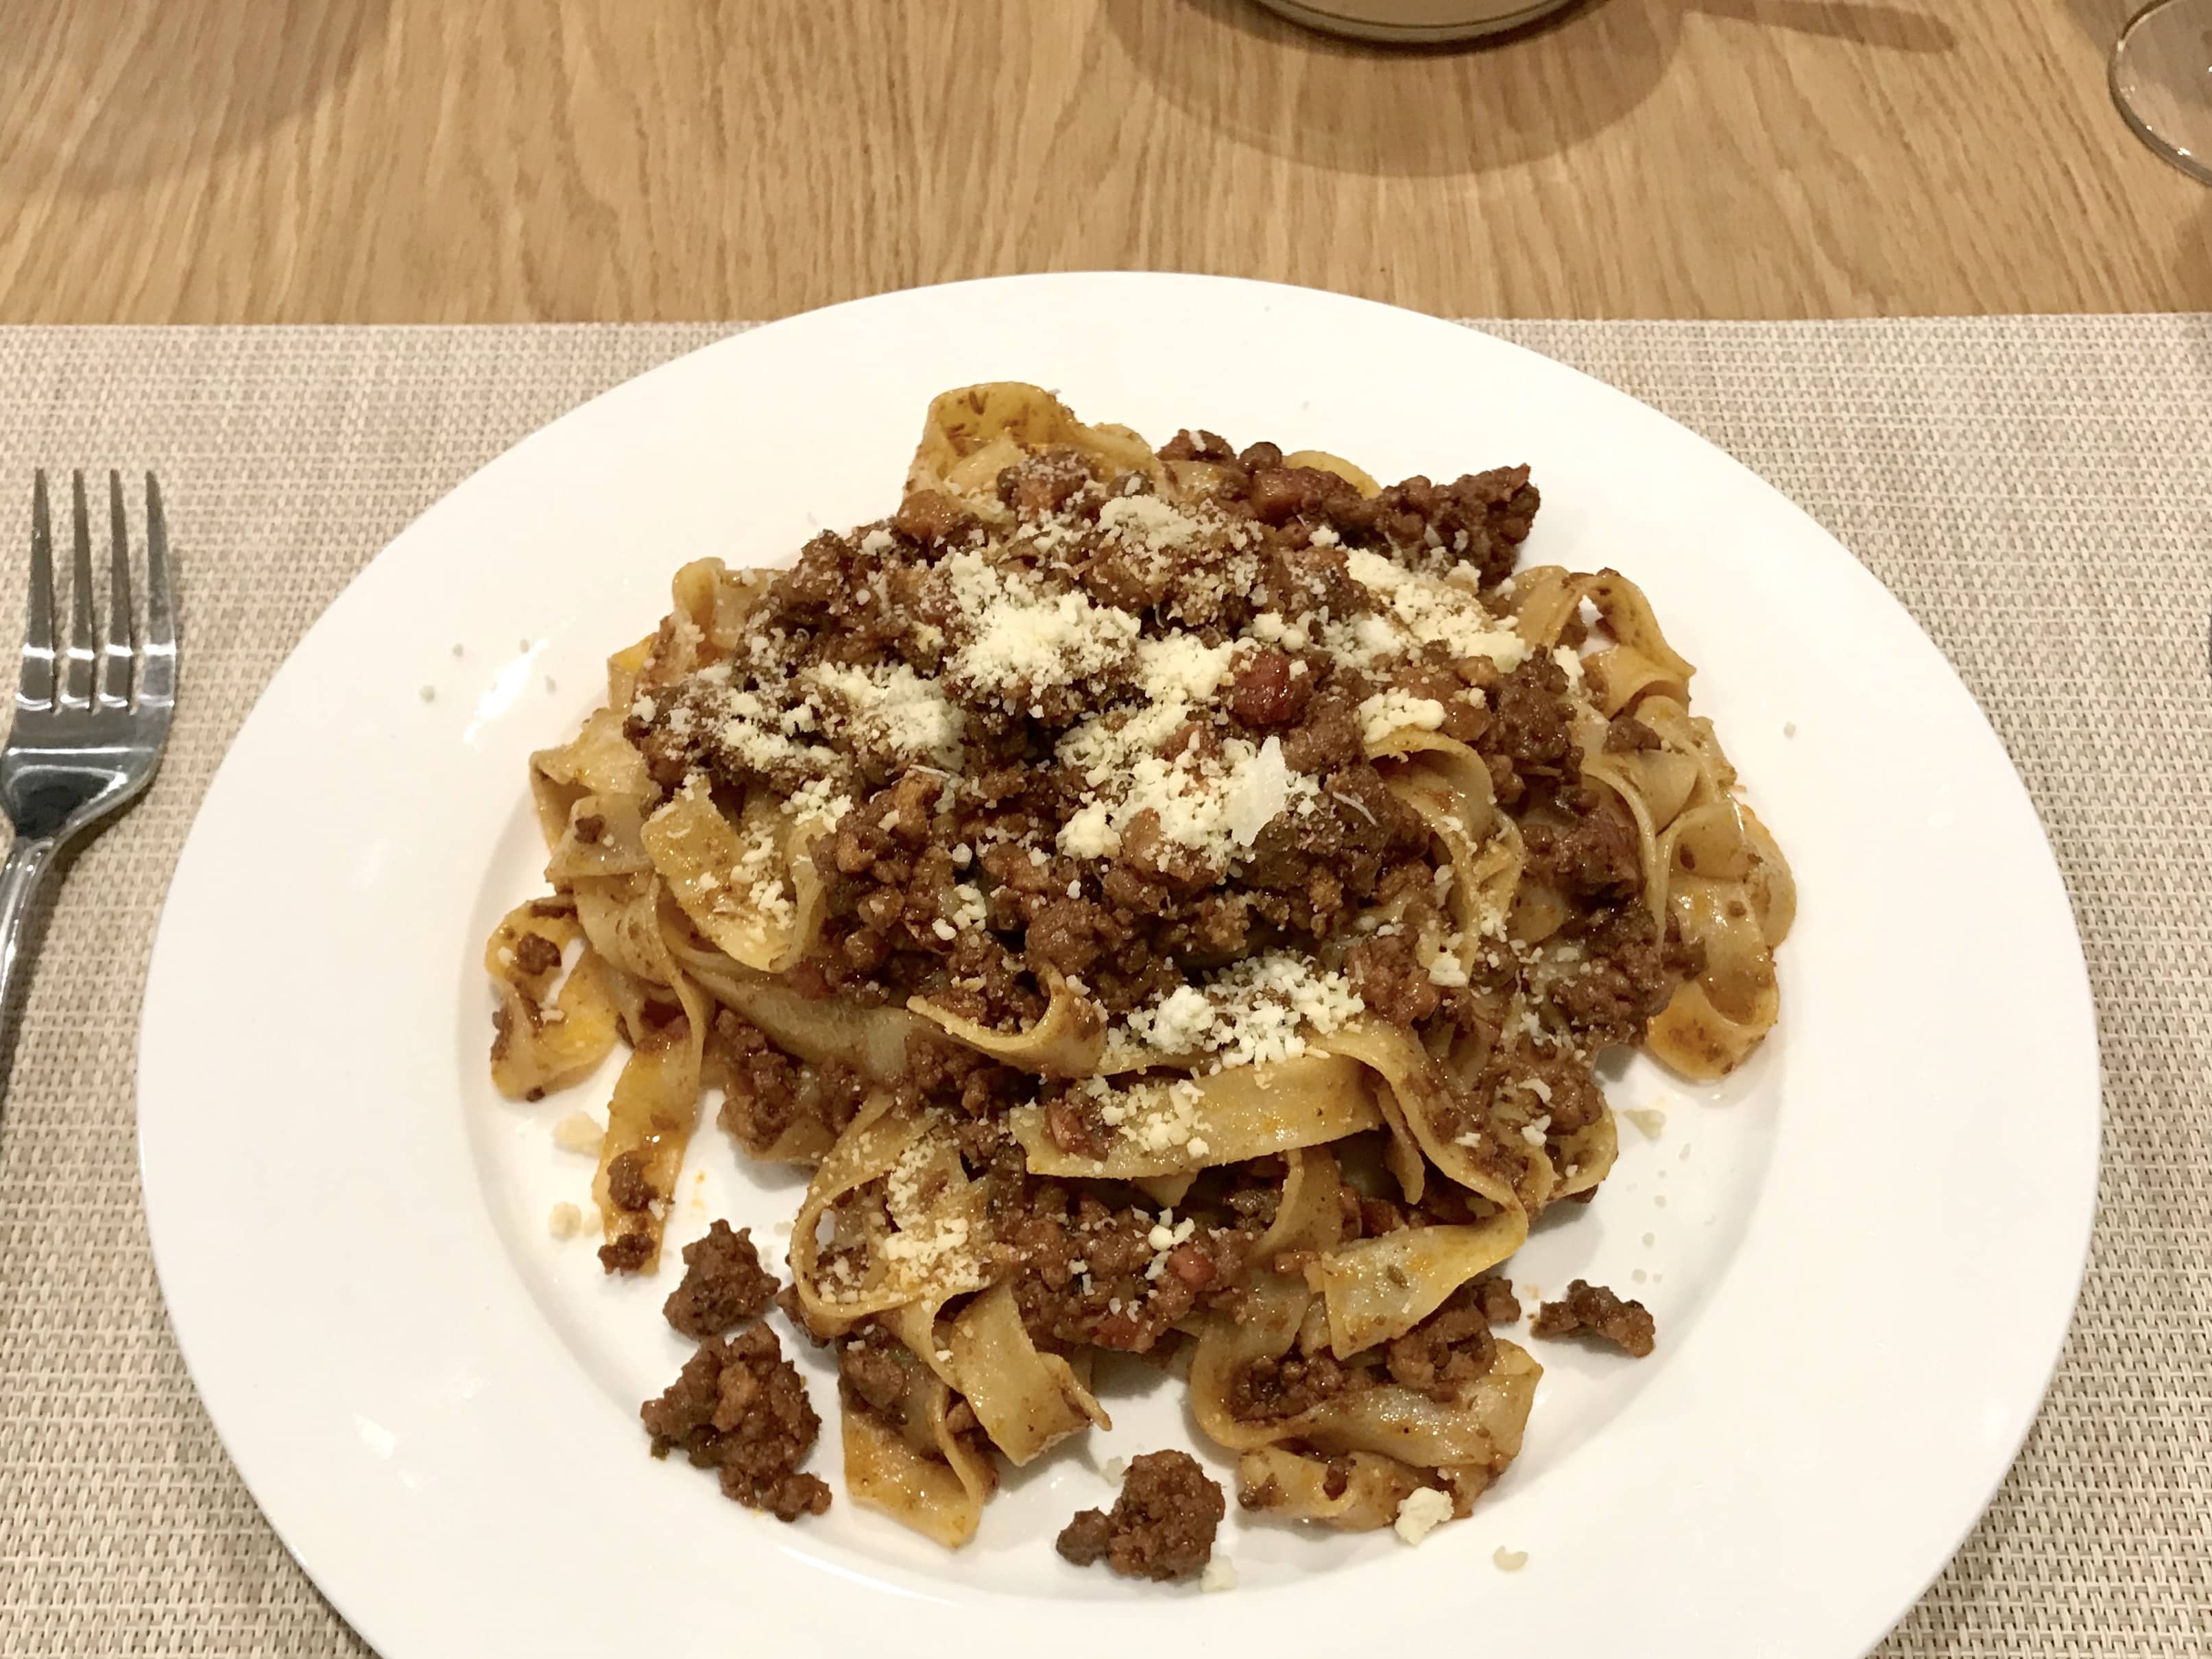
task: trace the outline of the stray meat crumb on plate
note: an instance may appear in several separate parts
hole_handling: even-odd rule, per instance
[[[1542,1304],[1531,1328],[1533,1334],[1544,1338],[1561,1338],[1584,1333],[1612,1344],[1633,1357],[1646,1357],[1654,1351],[1656,1325],[1642,1303],[1623,1299],[1608,1289],[1577,1279],[1571,1282],[1566,1297]]]
[[[1078,1513],[1060,1534],[1056,1547],[1063,1557],[1080,1567],[1104,1559],[1116,1573],[1170,1583],[1198,1576],[1210,1562],[1216,1530],[1227,1511],[1223,1492],[1190,1455],[1177,1449],[1144,1454],[1131,1461],[1120,1495],[1110,1510],[1089,1510]]]

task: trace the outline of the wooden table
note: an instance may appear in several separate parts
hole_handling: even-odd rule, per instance
[[[1249,274],[1348,290],[1448,314],[1739,317],[2212,308],[2212,195],[2144,150],[2110,106],[2102,58],[2131,0],[1589,0],[1553,24],[1483,50],[1395,53],[1306,35],[1240,0],[0,0],[0,321],[118,322],[469,321],[768,317],[885,289],[1020,270],[1138,266]]]

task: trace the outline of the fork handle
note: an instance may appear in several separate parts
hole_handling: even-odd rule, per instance
[[[17,837],[0,868],[0,1065],[4,1065],[11,1053],[15,1006],[15,981],[19,962],[24,959],[23,943],[27,918],[40,887],[62,844],[60,836]],[[5,1073],[0,1071],[0,1104],[4,1104]]]

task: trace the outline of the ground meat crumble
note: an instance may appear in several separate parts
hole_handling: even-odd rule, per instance
[[[803,1380],[782,1352],[777,1336],[765,1323],[751,1322],[733,1336],[722,1334],[758,1318],[777,1297],[777,1279],[761,1267],[748,1230],[735,1231],[718,1218],[702,1237],[684,1249],[686,1273],[663,1310],[672,1328],[701,1343],[667,1390],[640,1408],[654,1457],[680,1449],[697,1467],[714,1468],[725,1496],[787,1522],[828,1509],[831,1493],[823,1480],[798,1469],[817,1439],[820,1425]]]
[[[818,1477],[797,1469],[817,1438],[820,1425],[802,1381],[767,1325],[756,1323],[735,1336],[703,1342],[667,1390],[640,1408],[656,1457],[681,1449],[695,1466],[716,1469],[723,1494],[749,1507],[764,1510],[786,1522],[828,1510],[830,1491]]]
[[[1278,1420],[1298,1416],[1338,1396],[1391,1382],[1445,1405],[1464,1399],[1472,1385],[1490,1372],[1498,1355],[1490,1325],[1518,1318],[1520,1309],[1507,1281],[1491,1278],[1464,1284],[1410,1332],[1381,1346],[1340,1361],[1326,1348],[1253,1361],[1231,1383],[1229,1405],[1233,1414],[1248,1421]]]
[[[761,1266],[748,1229],[732,1232],[726,1220],[716,1219],[707,1234],[682,1251],[686,1270],[681,1283],[663,1305],[668,1323],[681,1334],[702,1340],[721,1334],[740,1322],[762,1316],[775,1297],[779,1280]]]
[[[1176,1449],[1140,1455],[1131,1461],[1120,1494],[1110,1510],[1088,1510],[1077,1513],[1055,1541],[1059,1553],[1078,1566],[1088,1566],[1103,1559],[1115,1573],[1165,1583],[1196,1577],[1211,1559],[1216,1532],[1227,1510],[1223,1490],[1190,1455]]]
[[[1536,1337],[1563,1338],[1580,1333],[1599,1338],[1638,1358],[1649,1356],[1655,1348],[1656,1328],[1653,1317],[1640,1302],[1622,1299],[1608,1289],[1577,1279],[1571,1282],[1565,1299],[1542,1304],[1530,1329]]]
[[[1188,1236],[1164,1250],[1152,1241],[1162,1212],[1133,1202],[1114,1206],[1098,1194],[1020,1172],[1018,1152],[1002,1160],[992,1177],[994,1250],[999,1262],[1013,1270],[1016,1300],[1033,1338],[1056,1348],[1084,1345],[1133,1352],[1150,1351],[1179,1321],[1232,1292],[1264,1222],[1228,1208],[1218,1224],[1192,1225]]]
[[[643,1156],[635,1152],[625,1152],[611,1161],[607,1170],[607,1196],[617,1209],[632,1212],[647,1209],[659,1195],[646,1176]]]

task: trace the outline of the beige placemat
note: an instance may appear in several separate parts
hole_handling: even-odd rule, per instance
[[[2048,1405],[1989,1516],[1881,1651],[1886,1656],[2212,1654],[2212,713],[2206,630],[2212,592],[2212,317],[1785,325],[1516,324],[1495,331],[1585,368],[1705,432],[1808,507],[1889,584],[1960,669],[2023,770],[2066,871],[2096,989],[2106,1079],[2102,1212],[2081,1306]],[[132,1047],[143,975],[164,887],[196,805],[253,698],[303,629],[392,534],[453,483],[527,431],[597,391],[726,331],[697,326],[442,331],[27,331],[0,333],[0,630],[16,628],[32,466],[158,467],[173,501],[188,636],[186,694],[160,786],[82,857],[55,911],[25,1009],[0,1127],[0,1655],[337,1655],[365,1652],[289,1559],[232,1471],[192,1392],[167,1329],[140,1213],[132,1127]]]

